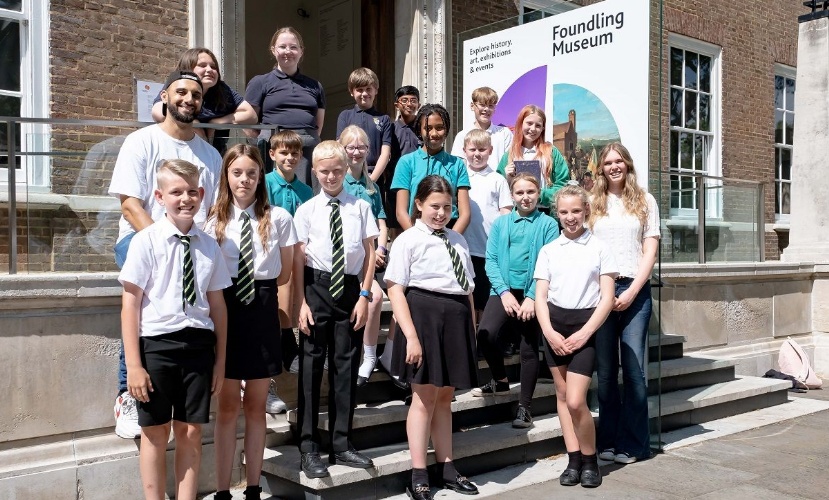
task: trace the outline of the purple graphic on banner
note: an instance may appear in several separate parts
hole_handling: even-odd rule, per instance
[[[545,110],[546,103],[546,93],[547,87],[546,83],[547,71],[547,66],[541,66],[527,72],[516,80],[500,97],[492,122],[496,124],[502,124],[512,128],[519,112],[526,104],[533,104]]]

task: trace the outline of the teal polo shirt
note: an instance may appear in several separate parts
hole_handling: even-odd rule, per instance
[[[272,206],[278,206],[286,210],[293,217],[299,205],[307,201],[313,197],[313,193],[312,188],[302,182],[295,176],[292,182],[288,182],[274,170],[265,176],[267,190],[269,202]]]
[[[409,214],[413,212],[415,194],[419,183],[428,175],[439,175],[445,178],[453,188],[452,205],[452,219],[458,219],[457,200],[457,191],[461,188],[471,188],[466,167],[462,159],[451,155],[444,150],[433,156],[429,156],[424,148],[420,148],[400,158],[395,169],[393,180],[390,188],[392,191],[404,189],[409,191]]]
[[[365,175],[359,179],[355,179],[349,171],[345,176],[343,187],[345,191],[359,199],[367,201],[371,206],[375,219],[387,219],[386,214],[384,210],[381,195],[379,190],[379,186],[375,185],[374,193],[370,194],[367,192]]]

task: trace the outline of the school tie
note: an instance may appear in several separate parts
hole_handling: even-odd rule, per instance
[[[194,305],[196,299],[195,286],[194,271],[190,247],[190,236],[182,235],[176,235],[180,240],[184,247],[183,272],[183,280],[182,284],[183,294],[183,308],[185,308],[187,304]]]
[[[253,243],[252,226],[247,212],[242,212],[242,223],[238,265],[237,287],[236,294],[241,303],[246,305],[252,302],[254,295],[253,254]]]
[[[459,255],[449,241],[444,230],[436,230],[432,233],[440,238],[441,238],[449,253],[452,262],[453,268],[457,282],[462,287],[463,291],[468,291],[469,287],[465,269],[464,269]]]
[[[343,239],[343,230],[339,204],[339,200],[335,198],[330,201],[331,211],[329,221],[332,246],[332,270],[329,291],[333,299],[336,300],[342,296],[344,288],[345,262],[345,257]]]

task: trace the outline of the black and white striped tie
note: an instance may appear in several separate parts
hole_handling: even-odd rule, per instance
[[[176,235],[182,243],[184,247],[183,272],[182,292],[183,308],[185,308],[187,304],[194,305],[196,300],[195,281],[193,263],[191,254],[190,241],[191,237],[184,235]]]
[[[242,304],[246,305],[251,303],[254,297],[253,246],[252,226],[247,212],[242,212],[242,223],[239,253],[237,285],[236,295]]]
[[[450,255],[455,276],[458,283],[464,291],[468,291],[469,286],[465,270],[463,266],[459,255],[452,245],[450,243],[444,230],[436,230],[432,233],[442,239]]]
[[[329,291],[333,299],[336,300],[342,296],[344,288],[345,262],[345,257],[343,239],[343,228],[339,204],[339,200],[335,198],[328,203],[331,207],[330,220],[330,228],[332,247],[332,264],[331,279],[329,287]]]

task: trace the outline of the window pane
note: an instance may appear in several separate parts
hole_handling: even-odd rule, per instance
[[[781,212],[781,207],[780,192],[781,185],[778,183],[775,187],[775,213],[780,214]]]
[[[780,110],[775,110],[775,142],[779,144],[784,143],[784,139],[783,135],[784,129],[783,118],[784,112]]]
[[[698,59],[698,55],[695,53],[686,51],[685,58],[685,88],[692,89],[697,89],[697,79]]]
[[[681,49],[671,48],[670,85],[682,86],[682,76],[683,56],[683,52]]]
[[[787,149],[783,149],[781,152],[781,180],[791,180],[791,150]]]
[[[778,181],[781,178],[782,168],[780,164],[781,153],[781,149],[776,147],[775,150],[775,177]]]
[[[710,56],[699,55],[699,74],[700,90],[704,92],[711,92],[711,68],[712,60]]]
[[[20,41],[20,30],[19,23],[6,20],[0,20],[0,69],[0,89],[15,91],[20,91],[20,72],[21,64]]]
[[[692,158],[693,144],[692,142],[693,138],[692,134],[684,133],[680,133],[680,169],[692,169]]]
[[[697,103],[697,92],[687,91],[685,93],[685,127],[693,129],[697,128],[697,111],[696,107]]]
[[[775,108],[782,109],[784,106],[784,95],[785,79],[780,76],[775,76],[775,98],[774,102]]]
[[[16,11],[20,12],[21,10],[22,0],[0,0],[0,8],[10,10]]]
[[[781,187],[782,197],[781,204],[781,214],[790,214],[790,206],[791,196],[790,191],[791,185],[788,183],[784,183]]]
[[[0,96],[0,116],[20,116],[20,98],[5,96]],[[9,149],[7,124],[4,122],[0,122],[0,165],[4,166],[8,166],[8,157],[7,153]],[[16,138],[15,143],[18,153],[21,147],[21,133],[20,124],[16,125]],[[16,165],[20,166],[21,164],[19,157]]]
[[[671,132],[670,153],[670,158],[669,169],[677,169],[679,166],[679,133],[674,131]]]
[[[694,200],[695,196],[694,185],[694,178],[689,176],[681,176],[681,199],[680,203],[682,208],[694,208]]]
[[[694,169],[697,171],[706,172],[707,170],[705,162],[706,150],[706,137],[701,135],[696,135],[694,138]]]
[[[670,196],[670,200],[671,208],[679,208],[679,176],[671,175],[670,178],[670,189],[671,193]]]
[[[795,81],[791,79],[786,79],[786,110],[794,111],[794,99],[795,85]]]
[[[683,100],[682,97],[683,91],[679,89],[671,89],[671,115],[670,120],[671,126],[682,126],[683,123],[682,118],[682,104]]]
[[[794,114],[787,112],[785,115],[785,143],[789,145],[793,145]]]
[[[711,96],[706,94],[699,94],[699,130],[706,131],[711,131],[710,116],[710,106]]]

